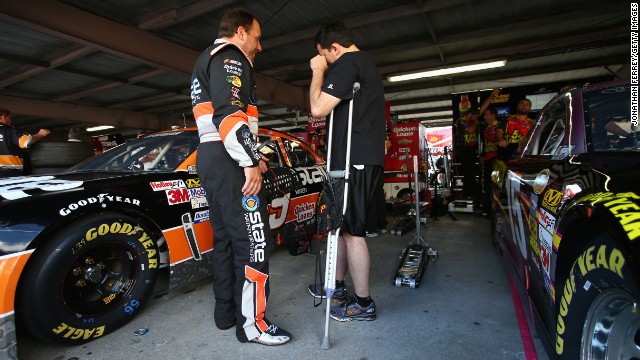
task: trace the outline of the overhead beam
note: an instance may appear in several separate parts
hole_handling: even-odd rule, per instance
[[[190,75],[199,53],[193,50],[154,35],[146,31],[121,24],[57,1],[35,0],[24,0],[20,1],[0,1],[0,19],[4,21],[15,22],[33,29],[101,50],[107,53],[141,62],[162,69]],[[301,109],[309,109],[308,98],[308,90],[281,82],[260,74],[255,74],[259,98]],[[33,11],[37,7],[37,12]]]
[[[239,0],[204,0],[179,8],[171,8],[160,13],[149,16],[137,26],[140,28],[146,30],[159,30],[183,22],[200,15],[205,14],[231,4],[237,3]]]
[[[398,18],[414,15],[419,12],[426,12],[471,2],[474,0],[431,0],[425,2],[421,7],[414,4],[395,6],[377,11],[368,12],[365,14],[346,18],[342,21],[346,26],[352,29],[376,23],[382,21],[391,21]],[[319,29],[320,25],[314,26],[267,39],[261,42],[264,49],[271,49],[294,42],[313,38]]]
[[[0,95],[0,103],[4,106],[11,109],[12,114],[57,119],[66,119],[81,122],[87,122],[102,125],[110,125],[119,127],[138,128],[156,130],[166,130],[172,125],[179,125],[178,119],[159,114],[144,113],[77,105],[48,101],[29,99],[17,97]]]

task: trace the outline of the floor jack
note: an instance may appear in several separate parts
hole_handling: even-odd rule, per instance
[[[428,244],[421,235],[420,230],[422,220],[427,220],[420,218],[419,201],[416,190],[415,205],[415,222],[416,234],[403,251],[399,265],[396,272],[394,283],[395,287],[400,287],[404,285],[414,288],[419,287],[424,270],[427,264],[432,257],[435,262],[439,257],[438,252],[432,248]],[[415,190],[419,189],[418,178],[418,173],[417,156],[414,157]]]

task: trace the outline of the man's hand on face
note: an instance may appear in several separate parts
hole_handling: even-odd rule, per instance
[[[314,71],[316,71],[325,72],[328,67],[327,61],[326,60],[324,56],[320,55],[317,55],[311,59],[310,62],[310,68]]]
[[[259,165],[256,167],[244,167],[244,172],[246,180],[244,185],[241,190],[242,190],[244,196],[258,195],[262,185],[262,173]]]

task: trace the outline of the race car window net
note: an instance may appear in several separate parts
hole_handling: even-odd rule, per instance
[[[589,151],[637,151],[640,149],[638,127],[632,126],[630,112],[631,106],[630,89],[630,85],[622,85],[586,92],[584,95],[585,121],[587,129],[587,146]]]

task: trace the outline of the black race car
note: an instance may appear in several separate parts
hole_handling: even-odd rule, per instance
[[[70,344],[80,344],[105,335],[131,320],[148,301],[158,277],[169,277],[169,291],[210,276],[211,252],[214,240],[209,221],[208,205],[195,168],[196,151],[199,141],[197,129],[179,129],[150,135],[128,142],[89,159],[60,174],[0,179],[0,358],[10,358],[16,354],[15,323],[38,338]],[[269,223],[278,244],[287,245],[293,254],[305,251],[315,231],[315,208],[325,170],[323,158],[302,142],[283,133],[260,129],[261,152],[269,158],[269,169],[263,176],[269,200]]]
[[[493,172],[494,190],[494,227],[496,238],[511,271],[511,277],[518,284],[532,323],[542,339],[550,358],[565,359],[625,359],[640,358],[640,191],[640,127],[632,121],[630,87],[628,82],[619,81],[584,87],[577,87],[559,94],[547,104],[538,116],[521,155],[505,163],[499,162]]]

